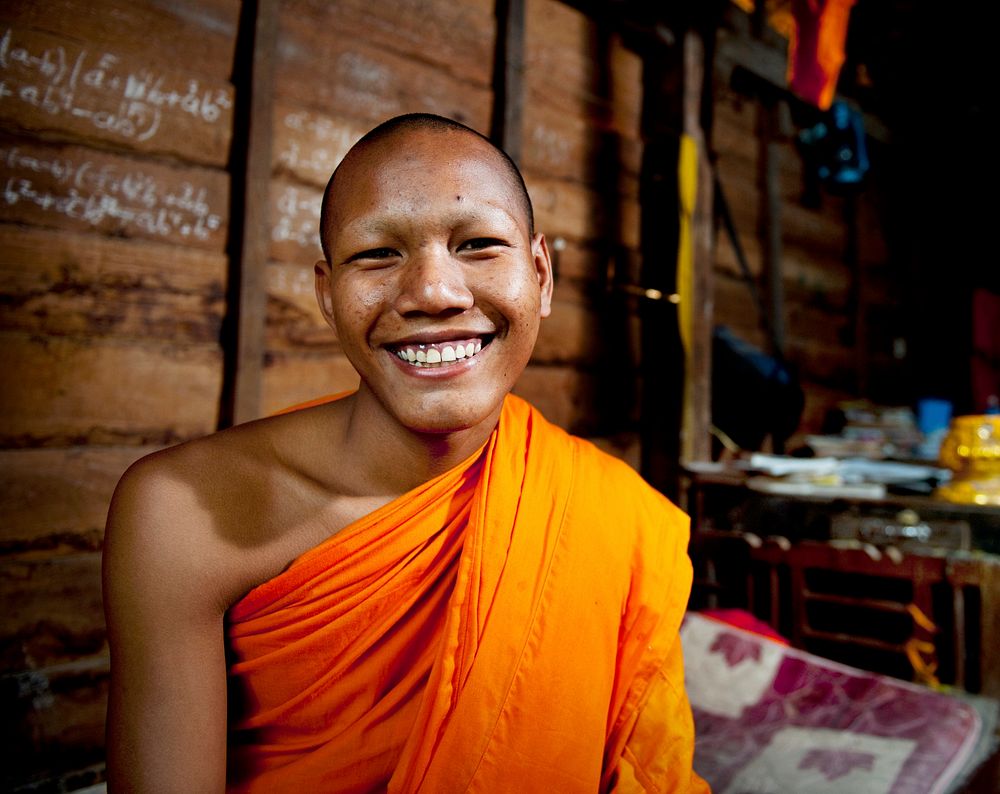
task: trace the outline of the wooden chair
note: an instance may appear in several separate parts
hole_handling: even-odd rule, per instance
[[[946,677],[955,680],[956,646],[962,645],[964,633],[947,612],[946,559],[934,556],[891,554],[873,547],[842,547],[831,543],[805,542],[792,545],[780,555],[780,562],[788,567],[791,643],[797,647],[859,667],[928,683],[937,683],[943,666]]]
[[[1000,558],[970,554],[911,554],[854,543],[804,541],[792,544],[785,539],[714,530],[693,532],[690,552],[695,571],[691,609],[743,607],[787,637],[794,646],[855,666],[907,679],[936,680],[974,692],[1000,698],[1000,610]]]

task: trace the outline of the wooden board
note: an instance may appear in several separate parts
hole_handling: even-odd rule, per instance
[[[324,113],[278,101],[275,107],[273,141],[273,166],[275,173],[288,179],[302,182],[320,189],[324,189],[334,170],[352,146],[367,132],[371,125],[344,116]]]
[[[78,140],[92,140],[143,152],[165,154],[194,162],[220,166],[226,163],[232,124],[233,89],[224,76],[209,77],[190,71],[149,65],[149,43],[143,38],[121,46],[95,46],[77,38],[26,28],[0,28],[0,114],[5,126]],[[178,54],[167,40],[161,46],[175,58]]]
[[[636,138],[629,138],[611,130],[603,130],[594,124],[592,119],[563,113],[546,104],[539,103],[526,106],[523,154],[521,164],[524,171],[543,176],[589,183],[610,194],[622,193],[633,196],[638,195],[638,179],[642,163],[642,143]]]
[[[149,63],[173,70],[179,62],[195,73],[227,79],[231,70],[240,6],[239,0],[172,0],[166,3],[152,0],[36,0],[33,2],[9,2],[0,4],[0,25],[24,30],[45,31],[97,49],[126,49],[140,54]]]
[[[492,62],[496,25],[492,0],[467,0],[457,3],[446,0],[396,0],[392,2],[365,0],[292,0],[281,5],[286,27],[310,27],[327,35],[349,41],[362,40],[378,49],[406,56],[462,80],[489,86],[492,76]]]
[[[319,235],[319,223],[323,194],[321,188],[294,182],[285,178],[275,178],[270,183],[270,210],[271,240],[269,254],[271,259],[310,267],[323,255]]]
[[[227,264],[224,255],[200,249],[102,237],[94,235],[0,226],[0,291],[5,295],[6,309],[0,317],[0,329],[26,331],[34,334],[71,335],[90,337],[119,336],[161,340],[174,343],[217,342],[224,311],[223,299]]]
[[[263,414],[267,415],[312,399],[358,388],[359,376],[343,354],[325,353],[274,353],[267,354],[263,380]]]
[[[0,220],[75,231],[91,230],[117,237],[153,240],[221,252],[225,249],[228,219],[228,178],[223,171],[198,167],[173,167],[146,160],[139,160],[76,145],[47,144],[0,135]]]
[[[268,296],[266,345],[268,350],[320,349],[332,351],[340,350],[336,335],[321,313],[315,293],[315,279],[312,265],[271,262],[267,269],[267,290]]]
[[[54,791],[77,791],[103,781],[105,722],[108,692],[109,660],[106,655],[86,658],[48,668],[28,670],[6,677],[13,692],[11,697],[5,700],[5,715],[0,731],[0,738],[4,743],[6,761],[0,776],[0,786],[9,782],[13,791],[39,789]],[[20,786],[26,781],[31,781],[26,788]]]
[[[583,13],[557,0],[528,0],[526,7],[525,65],[528,85],[534,90],[552,89],[552,94],[564,94],[581,102],[597,95],[594,89],[598,82],[597,74],[601,67],[592,56],[594,43],[598,34],[596,25]]]
[[[33,560],[0,560],[0,600],[6,606],[0,613],[0,662],[5,670],[37,669],[106,653],[106,643],[101,591],[101,555],[95,551]]]
[[[550,316],[542,321],[538,338],[532,358],[533,363],[560,363],[593,364],[603,352],[604,347],[600,316],[581,299],[578,292],[564,285],[557,285]]]
[[[631,248],[638,248],[640,234],[640,208],[637,200],[622,196],[614,205],[608,206],[606,197],[593,190],[574,183],[526,174],[525,179],[534,209],[536,230],[545,233],[550,241],[559,236],[578,241],[603,238]]]
[[[6,518],[0,527],[0,553],[24,555],[78,551],[98,551],[102,547],[107,511],[115,486],[127,467],[139,458],[160,447],[75,447],[64,449],[0,450],[0,508]]]
[[[212,432],[216,427],[221,385],[221,355],[215,345],[153,345],[110,339],[77,340],[69,338],[38,337],[12,332],[0,333],[0,369],[12,374],[0,395],[0,447],[171,443]]]
[[[594,390],[594,384],[591,376],[572,366],[541,366],[529,365],[512,390],[536,407],[550,422],[579,434],[594,434],[596,422],[591,409]]]
[[[429,64],[391,51],[363,40],[337,36],[328,28],[317,28],[308,18],[296,19],[292,14],[283,14],[279,40],[279,59],[276,75],[276,92],[284,101],[325,113],[346,115],[371,126],[394,115],[409,112],[430,112],[454,118],[484,133],[488,132],[492,96],[487,86],[452,76]]]

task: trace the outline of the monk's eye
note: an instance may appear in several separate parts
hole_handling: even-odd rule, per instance
[[[506,243],[502,240],[498,238],[482,237],[480,238],[473,238],[462,243],[459,247],[459,251],[481,251],[496,247],[506,247]]]
[[[345,260],[345,264],[355,262],[360,262],[367,261],[374,262],[383,261],[400,255],[397,250],[386,247],[369,249],[359,252],[351,256]]]

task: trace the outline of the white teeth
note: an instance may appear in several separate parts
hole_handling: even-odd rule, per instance
[[[470,342],[463,344],[448,343],[438,346],[415,345],[406,347],[397,351],[396,354],[400,359],[418,367],[453,363],[459,360],[471,357],[482,351],[482,341]]]

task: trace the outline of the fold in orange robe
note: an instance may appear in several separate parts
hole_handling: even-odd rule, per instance
[[[487,792],[708,791],[692,770],[693,723],[684,688],[679,629],[691,582],[686,516],[619,461],[552,426],[524,401],[509,395],[496,430],[478,455],[346,528],[294,562],[285,572],[249,593],[229,611],[227,627],[233,696],[230,785],[233,790],[281,792]]]

